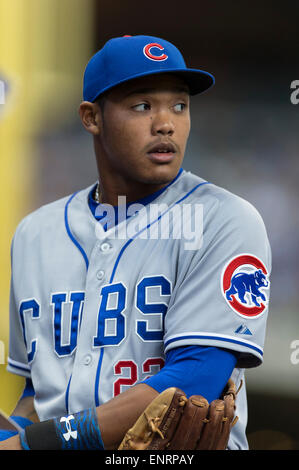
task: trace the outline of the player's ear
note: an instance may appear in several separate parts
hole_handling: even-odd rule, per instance
[[[95,136],[100,134],[102,126],[102,114],[99,105],[96,103],[92,103],[87,101],[83,101],[80,105],[78,111],[82,123],[85,129],[90,133]]]

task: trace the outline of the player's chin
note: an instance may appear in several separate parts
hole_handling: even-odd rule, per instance
[[[147,164],[146,166],[148,175],[152,182],[159,183],[167,183],[174,179],[179,171],[182,163],[182,159],[179,154],[174,153],[171,155],[163,155],[161,154],[157,155],[153,154],[147,154]]]

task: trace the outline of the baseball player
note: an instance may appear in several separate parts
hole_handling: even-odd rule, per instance
[[[26,386],[12,416],[24,430],[12,437],[2,430],[1,449],[116,449],[127,431],[153,399],[170,387],[180,388],[188,396],[201,395],[210,403],[219,398],[229,379],[233,380],[238,390],[235,413],[238,418],[229,435],[227,449],[247,449],[246,429],[247,409],[244,370],[262,364],[269,295],[269,276],[271,269],[271,253],[264,224],[257,210],[247,201],[183,169],[183,160],[190,129],[190,97],[205,91],[214,84],[214,77],[205,71],[187,68],[181,53],[174,45],[161,38],[146,36],[126,36],[112,39],[89,60],[84,74],[83,97],[79,112],[83,127],[92,135],[98,171],[97,181],[89,187],[42,207],[22,220],[13,238],[10,313],[10,348],[7,371],[26,377]]]

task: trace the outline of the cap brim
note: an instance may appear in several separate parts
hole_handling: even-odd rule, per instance
[[[172,72],[175,73],[179,76],[184,80],[185,80],[188,85],[190,91],[190,95],[195,95],[206,91],[214,85],[215,81],[214,76],[207,72],[201,70],[191,69],[186,69],[180,71],[176,71]]]
[[[189,88],[190,94],[191,96],[204,92],[210,88],[214,85],[215,81],[214,77],[209,73],[202,70],[196,69],[183,69],[166,69],[153,70],[131,76],[117,82],[112,85],[101,90],[101,92],[94,97],[92,101],[93,102],[101,96],[104,93],[120,85],[129,81],[147,76],[161,74],[167,74],[171,73],[181,77],[185,81]]]

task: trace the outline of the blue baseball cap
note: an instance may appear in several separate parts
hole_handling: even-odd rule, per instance
[[[84,73],[83,90],[83,97],[84,101],[94,102],[100,95],[114,87],[130,80],[154,74],[165,73],[173,73],[181,77],[189,87],[191,96],[203,92],[214,84],[215,80],[211,74],[203,70],[187,68],[183,57],[179,50],[171,43],[163,39],[151,36],[139,35],[134,36],[125,36],[110,39],[90,60],[87,65]]]

